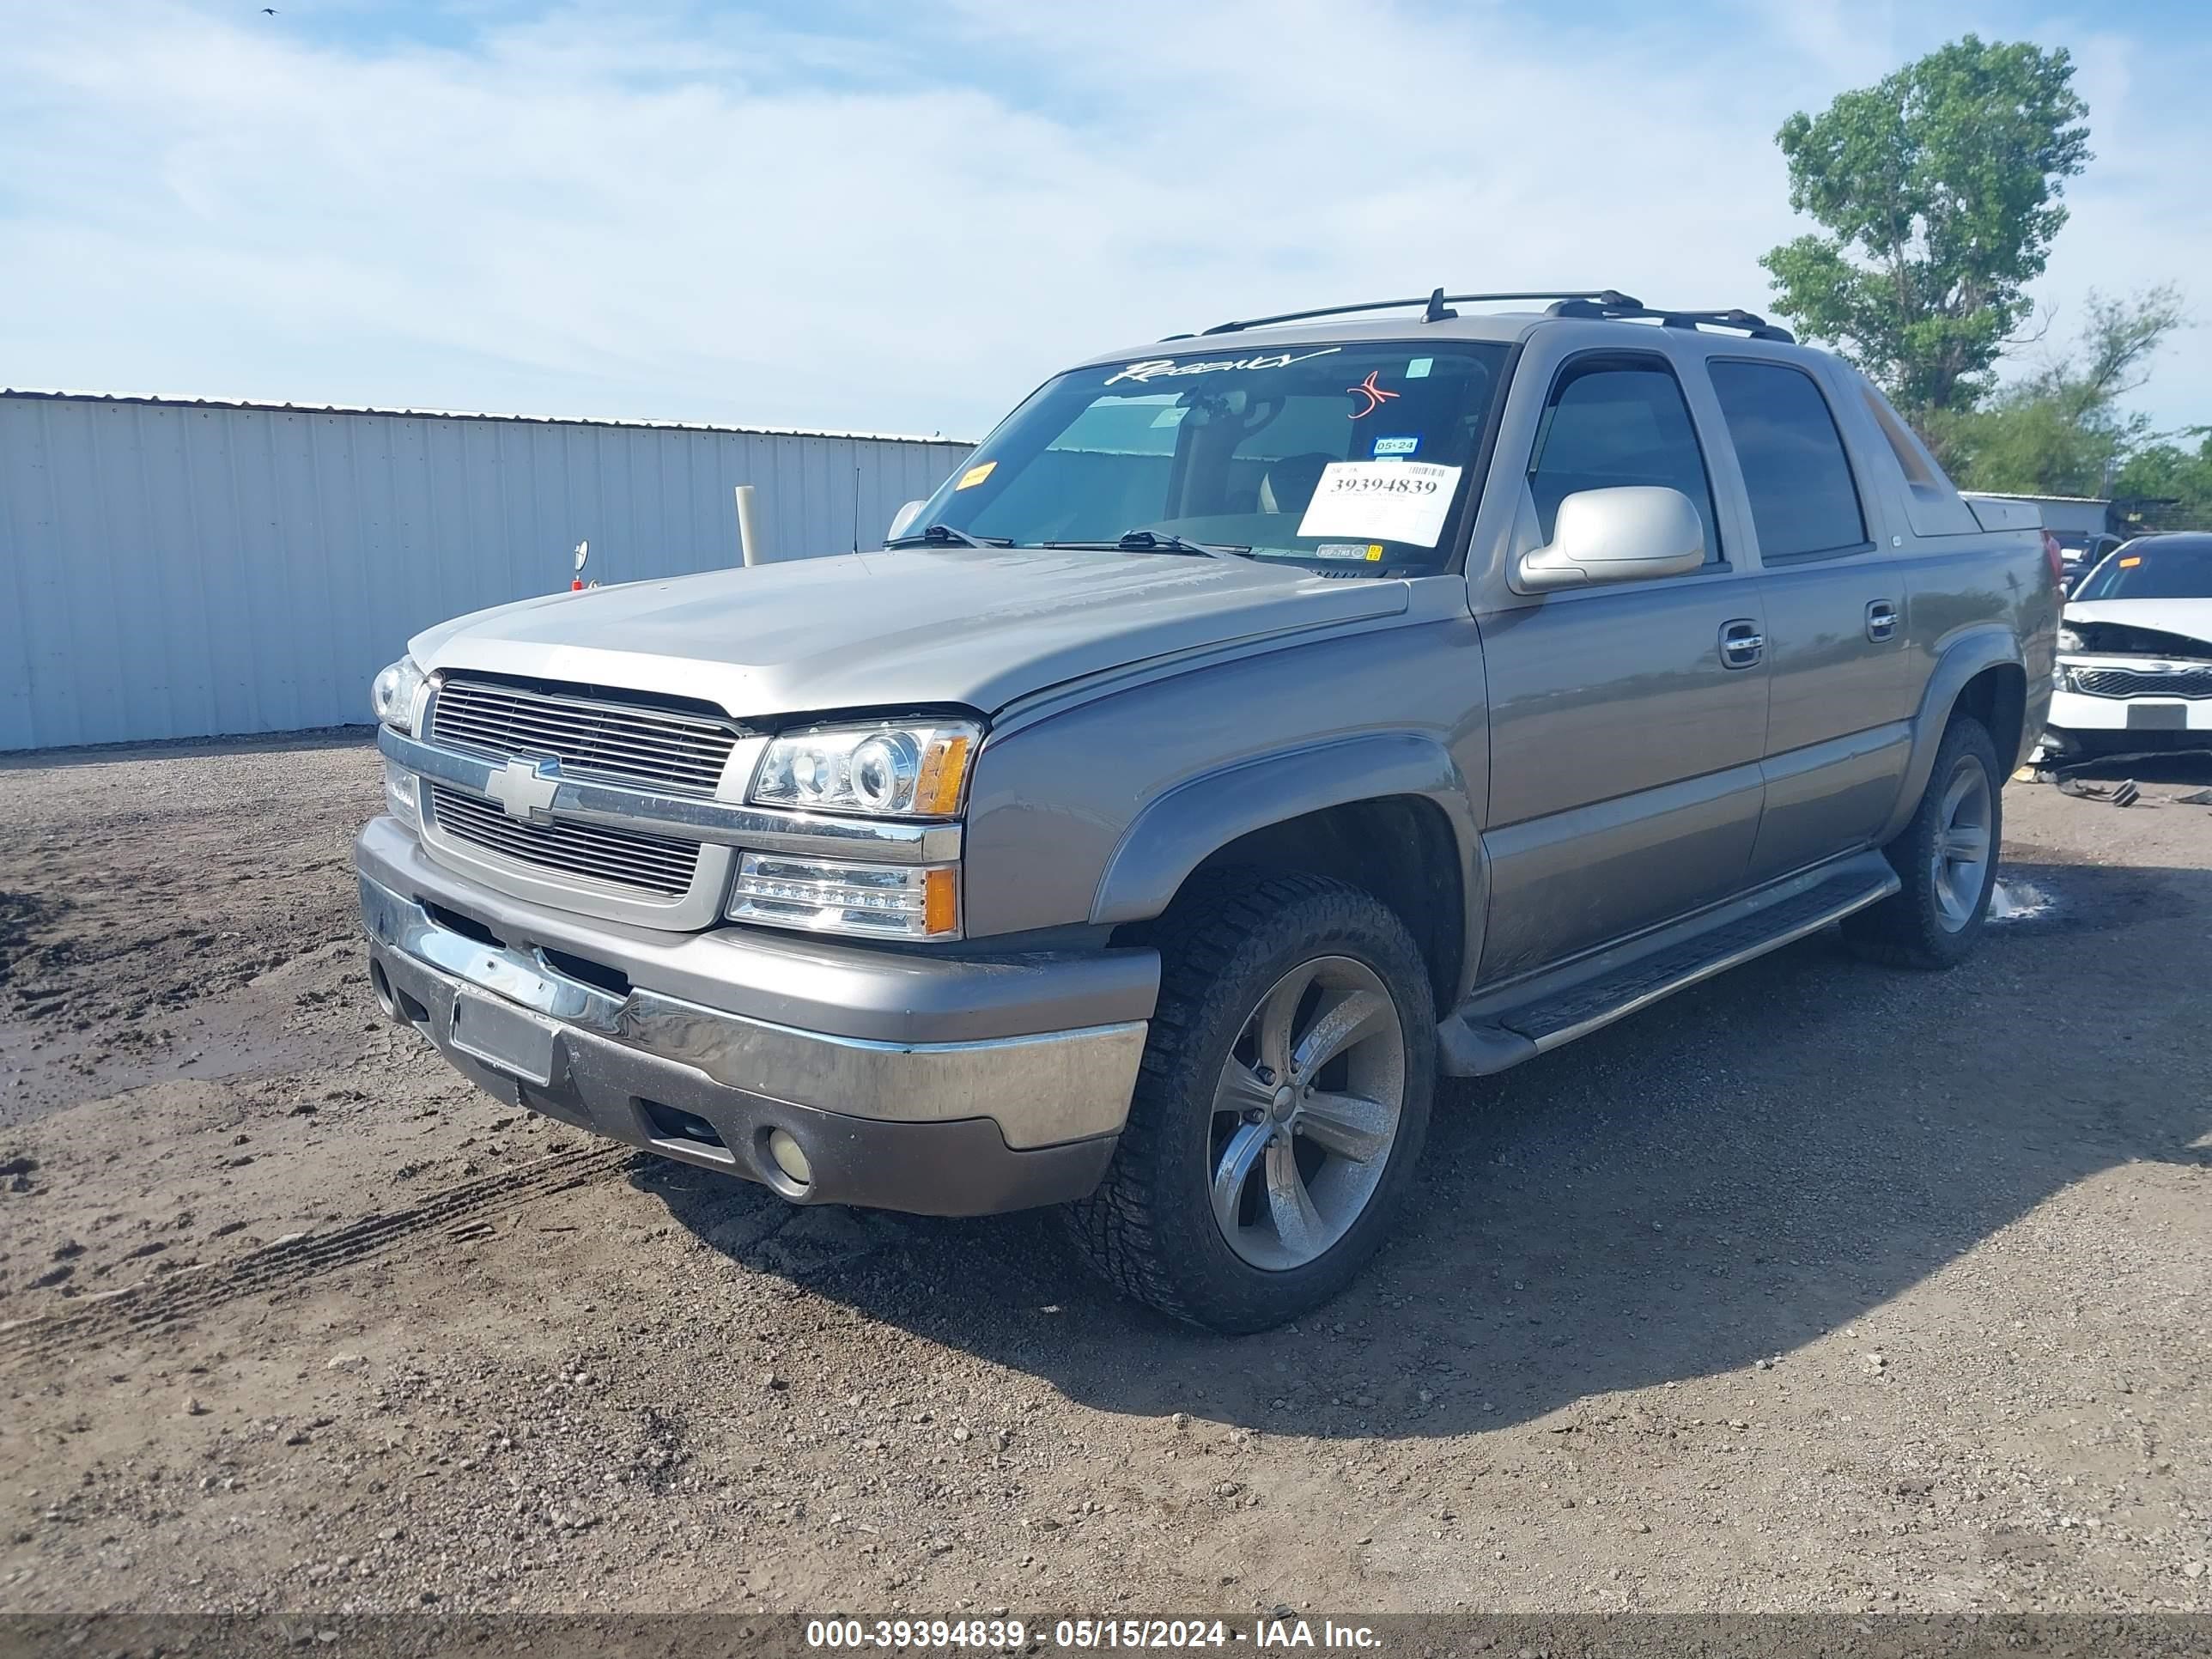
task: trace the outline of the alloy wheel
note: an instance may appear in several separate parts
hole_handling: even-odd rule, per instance
[[[1210,1146],[1212,1207],[1224,1237],[1237,1257],[1262,1270],[1287,1271],[1314,1261],[1343,1239],[1370,1205],[1381,1182],[1402,1117],[1406,1085],[1405,1038],[1397,1008],[1379,975],[1357,959],[1331,955],[1302,963],[1278,979],[1249,1013],[1223,1066],[1215,1095]]]
[[[1960,933],[1973,921],[1984,897],[1986,874],[1993,852],[1991,830],[1993,793],[1988,775],[1977,760],[1968,755],[1954,769],[1942,795],[1931,860],[1932,884],[1942,927],[1949,933]]]

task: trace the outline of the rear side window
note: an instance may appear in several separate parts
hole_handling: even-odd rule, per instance
[[[1862,506],[1835,422],[1818,386],[1808,374],[1784,365],[1723,360],[1710,364],[1712,383],[1741,465],[1763,561],[1769,562],[1860,550],[1868,542]]]
[[[1559,503],[1569,495],[1584,490],[1626,486],[1663,486],[1678,489],[1694,504],[1704,524],[1707,563],[1720,562],[1719,542],[1704,457],[1680,387],[1666,367],[1646,358],[1582,359],[1568,366],[1554,388],[1531,456],[1528,479],[1545,541],[1553,538]]]

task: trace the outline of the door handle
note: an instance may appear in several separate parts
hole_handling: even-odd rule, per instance
[[[1893,604],[1886,600],[1875,600],[1868,604],[1865,613],[1865,629],[1868,639],[1877,642],[1887,641],[1893,636],[1898,621],[1898,614]]]
[[[1724,666],[1730,669],[1746,668],[1759,664],[1763,655],[1765,641],[1759,623],[1747,619],[1736,619],[1724,623],[1720,632],[1720,656]]]

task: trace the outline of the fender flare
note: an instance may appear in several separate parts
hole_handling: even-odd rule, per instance
[[[2009,665],[2026,672],[2017,638],[2010,629],[1991,623],[1966,630],[1945,645],[1925,688],[1915,720],[1913,740],[1893,817],[1877,836],[1877,844],[1886,844],[1909,823],[1925,790],[1951,713],[1967,683],[1989,667]]]
[[[1390,796],[1415,796],[1433,801],[1447,816],[1461,864],[1460,875],[1471,914],[1480,914],[1481,843],[1465,777],[1443,744],[1426,734],[1399,732],[1363,734],[1261,754],[1188,779],[1155,796],[1129,824],[1107,861],[1095,891],[1090,921],[1105,927],[1152,918],[1164,911],[1187,878],[1214,851],[1253,830],[1328,808]]]

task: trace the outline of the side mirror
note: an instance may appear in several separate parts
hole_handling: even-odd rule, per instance
[[[885,540],[896,539],[910,529],[927,503],[925,500],[915,500],[905,502],[895,514],[886,534]]]
[[[1522,556],[1516,569],[1516,584],[1527,591],[1542,591],[1688,574],[1699,568],[1705,561],[1705,529],[1695,507],[1683,493],[1667,487],[1632,486],[1582,490],[1568,495],[1559,504],[1551,543]]]

